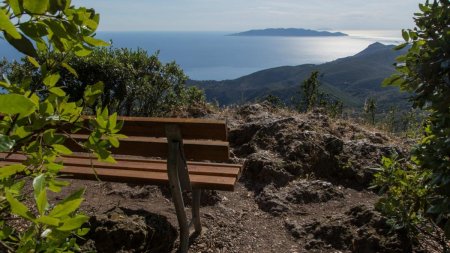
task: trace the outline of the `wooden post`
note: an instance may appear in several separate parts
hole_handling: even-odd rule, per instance
[[[194,189],[192,192],[192,221],[194,225],[195,228],[195,232],[199,234],[201,233],[202,228],[200,220],[200,211],[199,213],[200,207],[201,193],[201,189]]]
[[[186,214],[185,209],[179,175],[179,169],[182,164],[180,164],[181,158],[180,159],[181,144],[180,140],[181,134],[178,126],[174,125],[166,125],[166,131],[168,143],[167,169],[170,187],[180,229],[180,252],[184,253],[188,252],[189,242],[189,226]]]

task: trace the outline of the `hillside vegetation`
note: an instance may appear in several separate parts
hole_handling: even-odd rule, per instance
[[[322,91],[343,101],[345,106],[362,108],[366,97],[376,96],[381,110],[393,105],[408,108],[407,93],[401,93],[394,87],[385,88],[381,86],[383,80],[395,72],[393,64],[398,56],[405,53],[405,50],[394,51],[392,45],[384,45],[380,43],[375,43],[356,55],[317,65],[311,64],[279,67],[260,71],[234,80],[214,81],[190,81],[190,85],[196,85],[205,90],[206,96],[210,101],[216,100],[222,105],[238,104],[261,99],[270,94],[280,97],[284,103],[290,104],[298,95],[299,84],[310,76],[311,72],[318,71],[323,75],[320,79]]]

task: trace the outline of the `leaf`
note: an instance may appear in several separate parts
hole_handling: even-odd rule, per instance
[[[41,215],[44,214],[44,213],[47,208],[49,204],[47,198],[47,194],[45,189],[42,191],[41,191],[36,200],[37,207],[38,211]]]
[[[44,14],[47,10],[49,2],[49,0],[23,0],[23,8],[31,14]]]
[[[84,236],[91,230],[88,228],[80,228],[82,229],[78,229],[76,234],[79,236]]]
[[[36,204],[37,204],[37,208],[40,214],[42,215],[45,211],[48,206],[47,196],[46,191],[46,185],[45,174],[42,174],[34,178],[33,182],[33,186]]]
[[[7,33],[5,35],[5,39],[15,48],[22,53],[28,56],[30,56],[36,58],[38,57],[36,50],[33,45],[28,38],[26,38],[23,34],[19,34],[22,36],[18,38],[13,37]]]
[[[25,166],[21,164],[14,164],[12,165],[8,165],[0,168],[0,179],[4,179],[16,174],[17,173],[25,170],[26,166]]]
[[[24,218],[32,221],[36,219],[26,206],[13,197],[10,192],[6,192],[6,198],[9,203],[11,207],[11,213],[18,215]]]
[[[118,139],[115,137],[108,137],[109,142],[110,142],[113,147],[118,148],[120,144],[119,143]]]
[[[8,152],[13,148],[15,144],[15,140],[10,138],[11,137],[1,134],[0,135],[0,152]]]
[[[35,199],[37,199],[38,195],[42,192],[41,191],[45,190],[46,184],[45,174],[40,174],[40,175],[34,178],[33,181],[33,186]]]
[[[54,144],[51,146],[55,149],[54,150],[61,154],[65,155],[69,155],[72,154],[72,151],[63,145],[58,144]]]
[[[34,103],[28,98],[23,95],[15,94],[1,94],[0,97],[0,113],[9,114],[9,115],[20,114],[24,117],[29,115],[35,111],[36,107]]]
[[[402,30],[402,36],[405,41],[409,41],[409,34],[407,30]]]
[[[49,91],[59,97],[64,97],[66,94],[61,88],[57,87],[53,87],[49,89]]]
[[[41,67],[40,66],[40,65],[36,59],[32,57],[28,56],[27,57],[28,61],[34,66],[37,68]]]
[[[8,14],[5,9],[1,8],[0,9],[0,29],[10,36],[15,39],[20,39],[21,37],[21,35],[13,24],[10,20]]]
[[[80,197],[84,194],[85,189],[81,189],[79,190],[74,192],[59,203],[50,211],[49,216],[54,217],[63,217],[68,215],[77,210],[79,206],[84,199]]]
[[[43,83],[48,87],[52,87],[56,85],[56,84],[60,79],[60,75],[59,73],[55,73],[50,75],[49,75],[44,78]]]
[[[76,77],[78,77],[78,75],[75,69],[73,68],[68,64],[64,62],[63,64],[62,62],[62,67],[63,67],[67,70],[73,75]]]
[[[79,46],[79,45],[74,47],[74,52],[76,56],[83,57],[87,56],[92,53],[92,50],[89,49],[83,46]]]
[[[46,216],[42,215],[36,219],[36,223],[37,222],[53,226],[59,226],[61,221],[60,220],[60,219],[48,216]]]
[[[22,5],[21,2],[23,1],[17,0],[10,0],[8,1],[10,6],[13,11],[13,12],[16,16],[22,13],[23,11]]]
[[[89,217],[84,215],[77,215],[76,217],[65,220],[62,226],[58,227],[57,229],[61,231],[69,231],[80,228],[81,226],[89,220]]]
[[[84,36],[86,37],[83,37],[84,41],[90,45],[95,47],[104,46],[110,46],[110,44],[102,40],[96,39],[92,37],[88,36]]]
[[[394,47],[394,50],[400,50],[404,48],[408,45],[410,44],[406,43],[403,43],[401,44],[400,44]]]

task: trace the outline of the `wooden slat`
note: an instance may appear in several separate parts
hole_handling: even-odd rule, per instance
[[[124,121],[124,125],[120,133],[131,136],[143,136],[162,137],[166,137],[165,130],[165,124],[175,124],[180,127],[183,139],[193,139],[216,140],[227,141],[227,132],[226,123],[224,120],[204,119],[182,118],[162,118],[140,117],[118,117],[118,119]],[[86,116],[85,118],[90,118]]]
[[[116,158],[117,163],[112,163],[100,162],[95,158],[91,158],[85,155],[81,155],[77,156],[67,156],[62,158],[63,165],[80,166],[84,166],[88,167],[90,166],[108,168],[130,170],[136,170],[162,172],[167,172],[167,166],[166,161],[162,160],[148,159],[134,159],[130,157],[126,159]],[[241,165],[233,164],[208,163],[192,162],[188,162],[188,170],[190,174],[220,176],[225,176],[236,177],[240,175],[241,169]],[[13,154],[7,158],[7,162],[22,162],[27,158],[23,155],[19,154]],[[0,153],[0,159],[3,159],[7,155],[4,153]]]
[[[154,157],[167,158],[168,147],[167,144],[167,140],[164,138],[142,137],[133,136],[122,140],[121,139],[119,148],[111,148],[112,154],[131,155],[135,156]],[[191,160],[203,160],[220,161],[220,162],[229,160],[229,147],[228,142],[221,141],[201,140],[184,140],[184,148],[186,159]],[[82,148],[70,139],[64,144],[72,150],[76,152],[83,152]],[[87,135],[75,134],[74,133],[73,138],[78,141],[83,141],[87,139]]]
[[[106,181],[119,182],[134,183],[167,184],[168,182],[167,173],[163,172],[146,171],[124,170],[107,168],[103,168],[94,168],[100,180]],[[212,176],[204,175],[190,175],[191,185],[193,188],[210,189],[228,191],[233,191],[236,181],[236,177]],[[63,177],[79,179],[83,179],[96,180],[96,178],[92,168],[88,167],[71,166],[67,166],[60,172],[64,175]]]
[[[110,164],[91,160],[101,180],[117,182],[149,183],[158,184],[164,184],[168,182],[167,175],[167,167],[165,161],[157,160],[140,159],[132,161],[130,157],[125,159],[117,159],[118,164]],[[188,169],[191,182],[193,188],[212,189],[219,190],[232,191],[239,175],[241,169],[240,165],[221,164],[211,163],[188,163]],[[96,180],[93,169],[91,167],[91,162],[89,157],[82,155],[77,156],[65,157],[63,159],[65,166],[61,173],[71,174],[64,176],[68,178],[87,179]],[[1,166],[19,162],[25,161],[25,156],[20,154],[13,154],[5,161],[0,161]],[[0,158],[4,158],[6,154],[0,152]]]

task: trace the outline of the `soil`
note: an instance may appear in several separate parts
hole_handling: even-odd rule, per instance
[[[232,150],[232,162],[244,163],[244,172],[234,192],[205,192],[202,199],[201,217],[203,228],[202,233],[191,240],[190,252],[388,252],[421,252],[419,248],[411,246],[401,231],[392,232],[384,218],[373,207],[379,197],[368,188],[374,172],[373,168],[377,167],[382,156],[393,153],[406,154],[407,146],[403,140],[373,129],[343,120],[332,119],[319,111],[303,114],[273,108],[267,104],[252,104],[224,110],[207,116],[215,118],[227,118],[229,127],[229,137]],[[176,252],[178,245],[178,225],[168,189],[160,186],[147,186],[118,183],[73,180],[69,190],[87,186],[82,211],[92,216],[90,221],[91,229],[88,241],[82,242],[84,251],[113,252]]]

